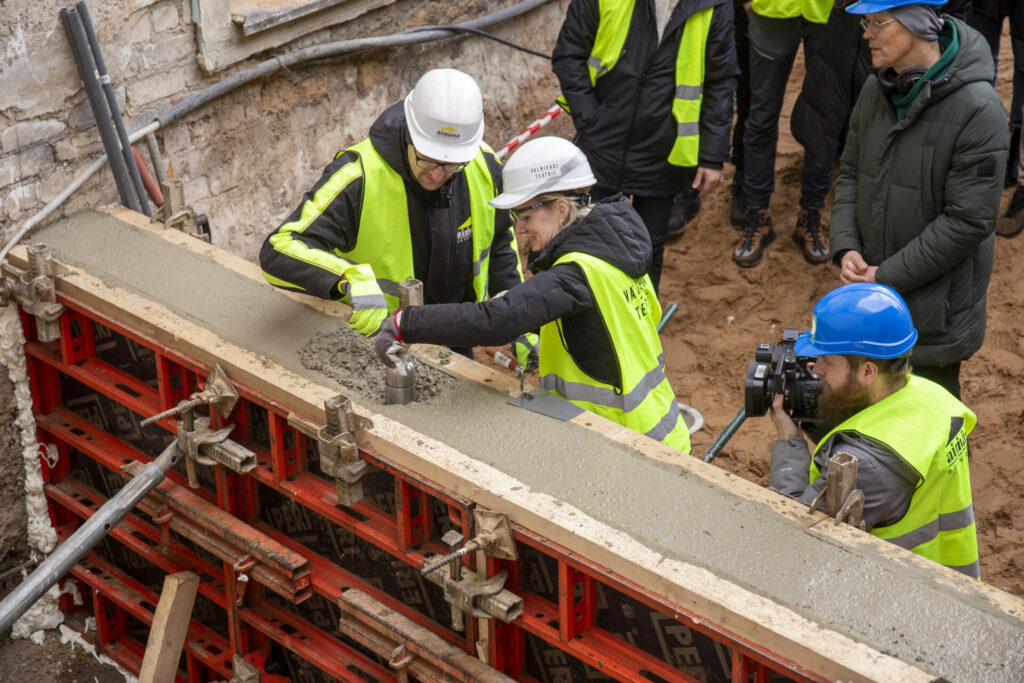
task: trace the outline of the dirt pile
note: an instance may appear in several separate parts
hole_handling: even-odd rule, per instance
[[[811,266],[804,261],[798,246],[790,239],[798,208],[802,148],[790,137],[788,117],[802,76],[802,63],[798,61],[783,111],[772,208],[777,238],[760,266],[740,270],[729,257],[739,235],[729,222],[731,166],[727,166],[726,183],[706,199],[702,212],[681,237],[668,244],[660,295],[663,306],[675,301],[681,309],[662,334],[670,380],[680,400],[699,409],[705,420],[705,428],[693,438],[693,454],[701,456],[743,405],[743,377],[758,342],[778,343],[783,327],[808,328],[814,302],[839,284],[838,269],[830,265]],[[972,482],[981,553],[982,579],[1024,597],[1024,482],[1020,477],[1019,440],[1024,432],[1024,318],[1019,309],[1024,296],[1019,264],[1024,258],[1024,237],[1008,240],[997,237],[995,266],[988,292],[988,323],[984,347],[961,368],[962,398],[978,415],[979,423],[970,440]],[[768,484],[769,446],[776,433],[768,417],[748,419],[715,460],[715,465],[763,485]],[[1009,104],[1012,60],[1004,34],[998,91],[1005,105]],[[1004,191],[1004,210],[1013,189]]]

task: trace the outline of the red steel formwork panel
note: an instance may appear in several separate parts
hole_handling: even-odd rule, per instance
[[[439,538],[450,529],[471,537],[474,503],[366,449],[359,456],[372,466],[364,478],[365,499],[351,507],[339,506],[334,481],[320,474],[316,445],[289,424],[289,410],[248,387],[236,385],[242,397],[226,423],[234,425],[230,438],[257,454],[257,467],[243,476],[219,466],[199,468],[199,489],[189,489],[184,468],[177,469],[67,575],[84,597],[79,605],[66,596],[61,603],[71,625],[89,632],[98,649],[137,673],[164,575],[190,569],[202,580],[179,669],[179,680],[198,683],[232,676],[232,656],[242,656],[267,681],[383,681],[408,679],[400,657],[381,657],[359,623],[342,615],[336,601],[348,589],[357,589],[441,641],[473,655],[482,654],[493,667],[516,680],[561,682],[586,680],[719,681],[818,680],[814,675],[659,597],[519,525],[512,524],[519,560],[487,560],[486,576],[508,569],[506,588],[523,599],[523,615],[510,623],[465,617],[461,630],[454,630],[441,588],[422,578],[418,569],[426,558],[448,551]],[[61,319],[62,338],[49,343],[38,342],[32,318],[22,315],[39,441],[55,446],[60,457],[42,463],[51,519],[64,539],[123,485],[137,463],[147,463],[173,439],[177,424],[171,417],[142,428],[139,421],[175,405],[200,387],[210,369],[64,296],[66,310]],[[212,427],[226,424],[211,410]]]

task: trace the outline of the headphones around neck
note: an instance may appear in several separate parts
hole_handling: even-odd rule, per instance
[[[900,95],[906,95],[923,76],[926,72],[926,68],[915,66],[907,69],[897,74],[892,68],[887,68],[881,71],[878,76],[883,89],[887,92],[894,92]]]

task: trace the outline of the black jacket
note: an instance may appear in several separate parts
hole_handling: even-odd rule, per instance
[[[599,24],[599,0],[572,0],[554,50],[552,63],[578,132],[576,143],[585,153],[600,185],[625,193],[646,196],[675,196],[694,171],[667,163],[676,135],[676,122],[671,112],[675,88],[675,64],[685,21],[696,12],[714,6],[706,51],[706,67],[700,119],[699,165],[719,169],[728,158],[736,77],[739,73],[735,51],[732,3],[725,0],[680,0],[666,25],[665,40],[658,42],[652,0],[637,1],[622,53],[613,69],[597,80],[596,88],[591,86],[587,66]]]
[[[831,12],[818,49],[808,65],[800,94],[795,103],[791,118],[791,130],[794,137],[805,149],[805,153],[820,160],[819,165],[833,168],[847,125],[849,115],[864,83],[872,70],[870,52],[859,23],[862,15],[853,15],[836,8]]]
[[[476,301],[472,286],[472,240],[456,241],[457,230],[470,215],[468,185],[464,173],[456,173],[439,191],[426,191],[410,173],[406,153],[407,137],[404,110],[401,102],[387,109],[371,126],[369,138],[382,158],[404,179],[410,226],[415,278],[424,283],[424,302],[429,303]],[[292,238],[313,249],[350,251],[356,244],[363,198],[364,177],[360,176],[348,184],[310,224],[302,233],[292,233]],[[264,271],[318,297],[338,299],[340,275],[275,250],[267,237],[258,257]],[[513,244],[508,211],[498,210],[495,221],[495,233],[490,254],[490,294],[503,291],[519,283],[518,256]],[[342,167],[358,158],[354,152],[345,152],[328,165],[315,186],[304,195],[301,203],[284,223],[297,221],[314,193]],[[487,156],[493,180],[499,194],[501,190],[501,164],[492,154]]]
[[[566,228],[553,239],[529,266],[535,275],[503,296],[486,302],[414,307],[405,309],[401,317],[400,332],[403,340],[410,343],[431,343],[450,346],[500,345],[510,342],[523,333],[538,330],[542,325],[561,318],[567,347],[580,367],[598,380],[621,387],[621,379],[613,348],[582,272],[572,263],[553,265],[558,258],[569,252],[581,252],[603,259],[635,278],[647,273],[651,256],[650,238],[646,227],[627,199],[619,195],[595,204],[587,216]]]

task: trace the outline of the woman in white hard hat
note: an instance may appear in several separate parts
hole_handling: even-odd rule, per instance
[[[664,357],[656,328],[662,313],[647,272],[652,258],[649,232],[626,198],[618,195],[591,205],[585,191],[596,182],[585,156],[571,142],[550,136],[525,143],[502,170],[504,192],[489,203],[499,209],[511,209],[518,239],[529,239],[533,251],[539,253],[528,266],[536,275],[497,298],[478,303],[427,305],[397,311],[384,322],[375,345],[383,362],[393,364],[386,352],[396,343],[432,343],[451,346],[496,345],[507,343],[526,332],[540,330],[539,369],[541,385],[581,407],[689,453],[689,434],[664,371]]]

